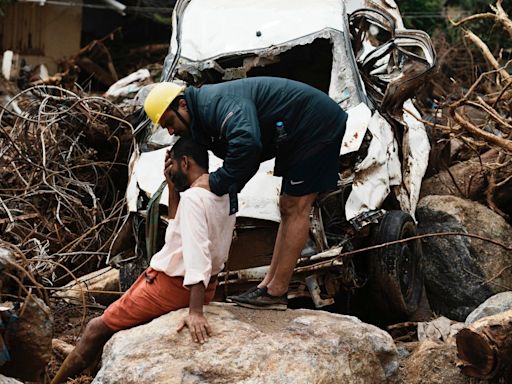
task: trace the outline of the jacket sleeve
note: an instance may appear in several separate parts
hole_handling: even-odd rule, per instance
[[[261,149],[262,149],[260,128],[254,103],[250,100],[242,99],[224,98],[217,109],[216,117],[216,123],[219,127],[219,135],[226,138],[227,142],[227,151],[224,159],[223,166],[214,172],[210,173],[209,180],[210,188],[212,192],[219,196],[223,195],[233,190],[233,184],[239,192],[250,179],[258,171]]]

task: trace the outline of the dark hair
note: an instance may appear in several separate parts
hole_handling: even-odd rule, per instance
[[[197,143],[190,138],[182,137],[175,143],[171,149],[171,154],[175,160],[181,159],[184,156],[189,156],[202,168],[208,171],[208,153],[206,148],[202,145]]]
[[[185,98],[183,94],[179,94],[181,95],[176,96],[172,102],[170,103],[169,107],[173,110],[174,110],[178,109],[179,105],[179,101]]]

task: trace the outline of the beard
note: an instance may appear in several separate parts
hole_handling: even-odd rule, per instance
[[[188,127],[178,136],[182,137],[187,138],[192,138],[192,136]]]
[[[178,169],[177,171],[171,174],[171,179],[175,186],[175,188],[178,192],[182,192],[186,190],[190,187],[188,183],[187,177],[185,175],[181,170],[182,169]]]

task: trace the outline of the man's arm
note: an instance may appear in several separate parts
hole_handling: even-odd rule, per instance
[[[203,343],[211,334],[211,329],[203,313],[203,306],[206,288],[210,280],[212,267],[210,254],[207,221],[205,209],[203,204],[200,200],[189,195],[184,195],[180,203],[182,205],[180,209],[180,226],[182,238],[182,244],[183,260],[185,268],[184,284],[190,291],[189,314],[182,322],[178,328],[179,332],[184,326],[188,326],[192,337],[193,341]]]
[[[183,320],[178,328],[178,332],[182,330],[185,325],[188,327],[192,338],[194,342],[203,343],[212,335],[212,330],[206,318],[203,313],[203,307],[205,291],[204,284],[201,282],[190,286],[186,286],[190,289],[190,294],[189,313],[188,317]]]
[[[174,184],[171,179],[171,175],[170,173],[172,166],[170,154],[170,149],[166,153],[165,162],[164,173],[168,188],[169,195],[168,198],[168,213],[169,219],[174,219],[175,217],[180,198],[179,192],[175,188]]]
[[[239,192],[242,188],[257,171],[259,166],[261,150],[262,149],[260,128],[256,108],[253,102],[249,100],[241,100],[227,97],[223,98],[223,102],[217,107],[215,124],[219,126],[219,134],[227,140],[227,152],[223,162],[223,166],[214,172],[210,173],[208,181],[209,189],[219,197],[229,192],[231,186],[235,184]]]

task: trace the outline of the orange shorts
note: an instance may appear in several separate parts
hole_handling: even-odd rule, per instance
[[[162,272],[156,271],[150,267],[143,273],[139,277],[136,281],[122,296],[122,297],[108,307],[100,317],[106,325],[114,331],[130,328],[150,321],[155,318],[174,310],[189,307],[190,291],[183,286],[183,277],[171,277]],[[208,304],[214,296],[217,283],[217,279],[211,279],[209,284],[205,292],[205,297],[204,304]]]

